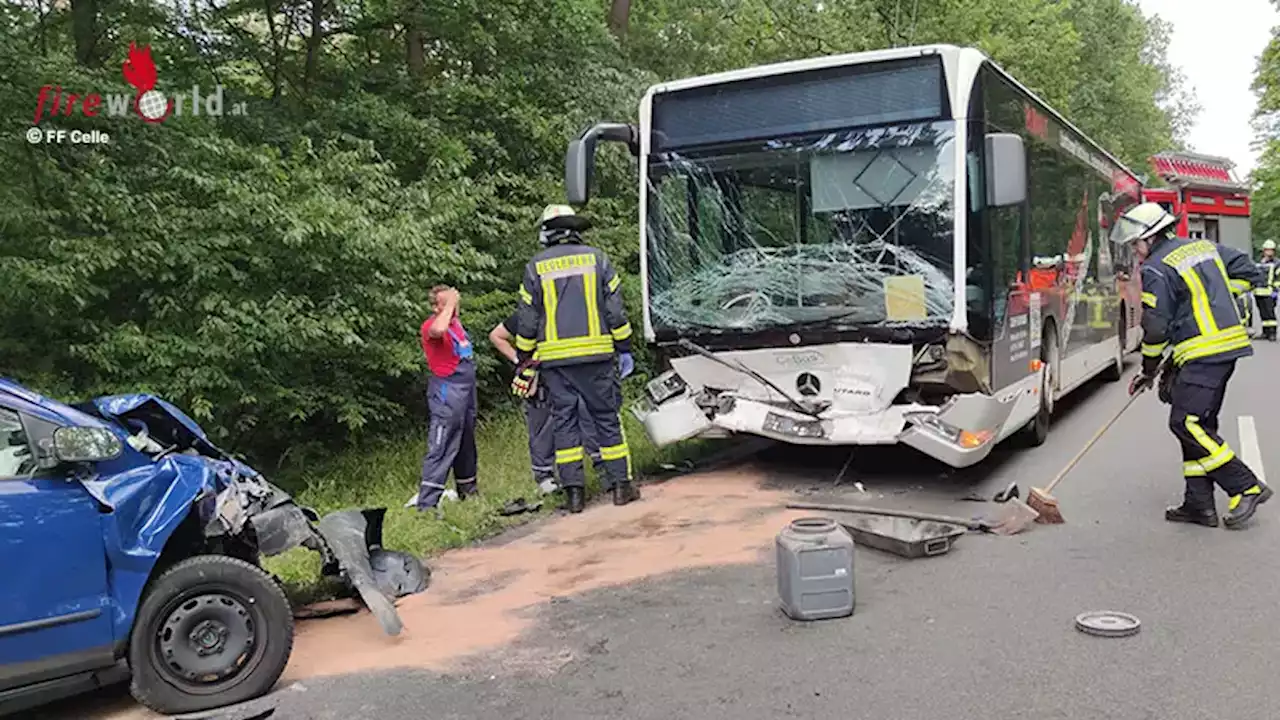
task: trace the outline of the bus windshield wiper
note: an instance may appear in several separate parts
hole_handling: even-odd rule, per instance
[[[751,369],[740,361],[731,362],[720,357],[706,349],[682,337],[677,344],[726,367],[745,374],[749,376],[778,393],[798,412],[819,421],[821,417],[805,407],[774,383],[759,373]]]

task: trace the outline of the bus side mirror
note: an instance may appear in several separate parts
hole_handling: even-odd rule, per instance
[[[570,142],[566,155],[565,166],[565,182],[566,200],[570,205],[579,206],[588,204],[594,161],[594,141],[589,147],[585,140],[579,139]]]
[[[1020,135],[1011,133],[987,134],[985,138],[987,201],[989,207],[1002,207],[1020,204],[1025,201],[1027,193],[1027,170],[1025,149],[1023,139]]]
[[[637,127],[627,124],[603,123],[594,126],[582,134],[580,138],[569,143],[565,159],[565,188],[567,204],[581,206],[587,204],[590,194],[590,187],[593,175],[596,143],[601,140],[625,143],[633,156],[639,156],[639,133]]]

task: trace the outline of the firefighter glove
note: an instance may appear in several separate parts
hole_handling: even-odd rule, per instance
[[[1172,404],[1172,390],[1178,371],[1171,361],[1166,360],[1161,369],[1157,387],[1158,397],[1161,402],[1165,404]]]
[[[1155,374],[1149,374],[1143,372],[1136,375],[1131,382],[1129,388],[1129,394],[1133,396],[1151,388],[1154,384],[1156,378]]]
[[[511,387],[514,395],[526,399],[533,397],[537,393],[538,365],[537,361],[524,361],[517,367]]]

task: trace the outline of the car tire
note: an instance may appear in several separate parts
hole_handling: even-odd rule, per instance
[[[150,587],[136,616],[129,646],[129,663],[132,675],[131,692],[138,702],[159,713],[170,714],[196,712],[252,700],[267,693],[282,675],[291,653],[294,631],[292,612],[283,591],[273,577],[251,563],[227,556],[205,555],[184,560],[163,573]]]
[[[1104,370],[1099,376],[1105,383],[1117,382],[1122,378],[1124,369],[1124,357],[1127,350],[1127,340],[1128,336],[1127,315],[1124,305],[1122,304],[1119,312],[1117,328],[1117,346],[1116,354],[1111,365]]]

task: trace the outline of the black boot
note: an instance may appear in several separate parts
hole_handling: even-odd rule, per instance
[[[1211,507],[1199,507],[1190,505],[1185,502],[1180,506],[1168,508],[1165,513],[1166,521],[1197,524],[1209,527],[1218,527],[1219,519],[1215,509]]]
[[[566,507],[570,513],[580,513],[584,510],[585,504],[585,489],[582,487],[571,487],[565,487],[566,499]]]
[[[466,500],[467,498],[478,494],[478,485],[477,481],[457,483],[457,493],[460,500]]]
[[[1223,518],[1223,522],[1226,527],[1235,527],[1249,520],[1255,512],[1258,506],[1270,499],[1273,494],[1273,490],[1264,484],[1258,483],[1241,494],[1230,498],[1228,512]]]
[[[624,505],[636,500],[639,500],[641,496],[639,489],[630,482],[626,481],[618,484],[613,489],[613,501],[614,505]]]

